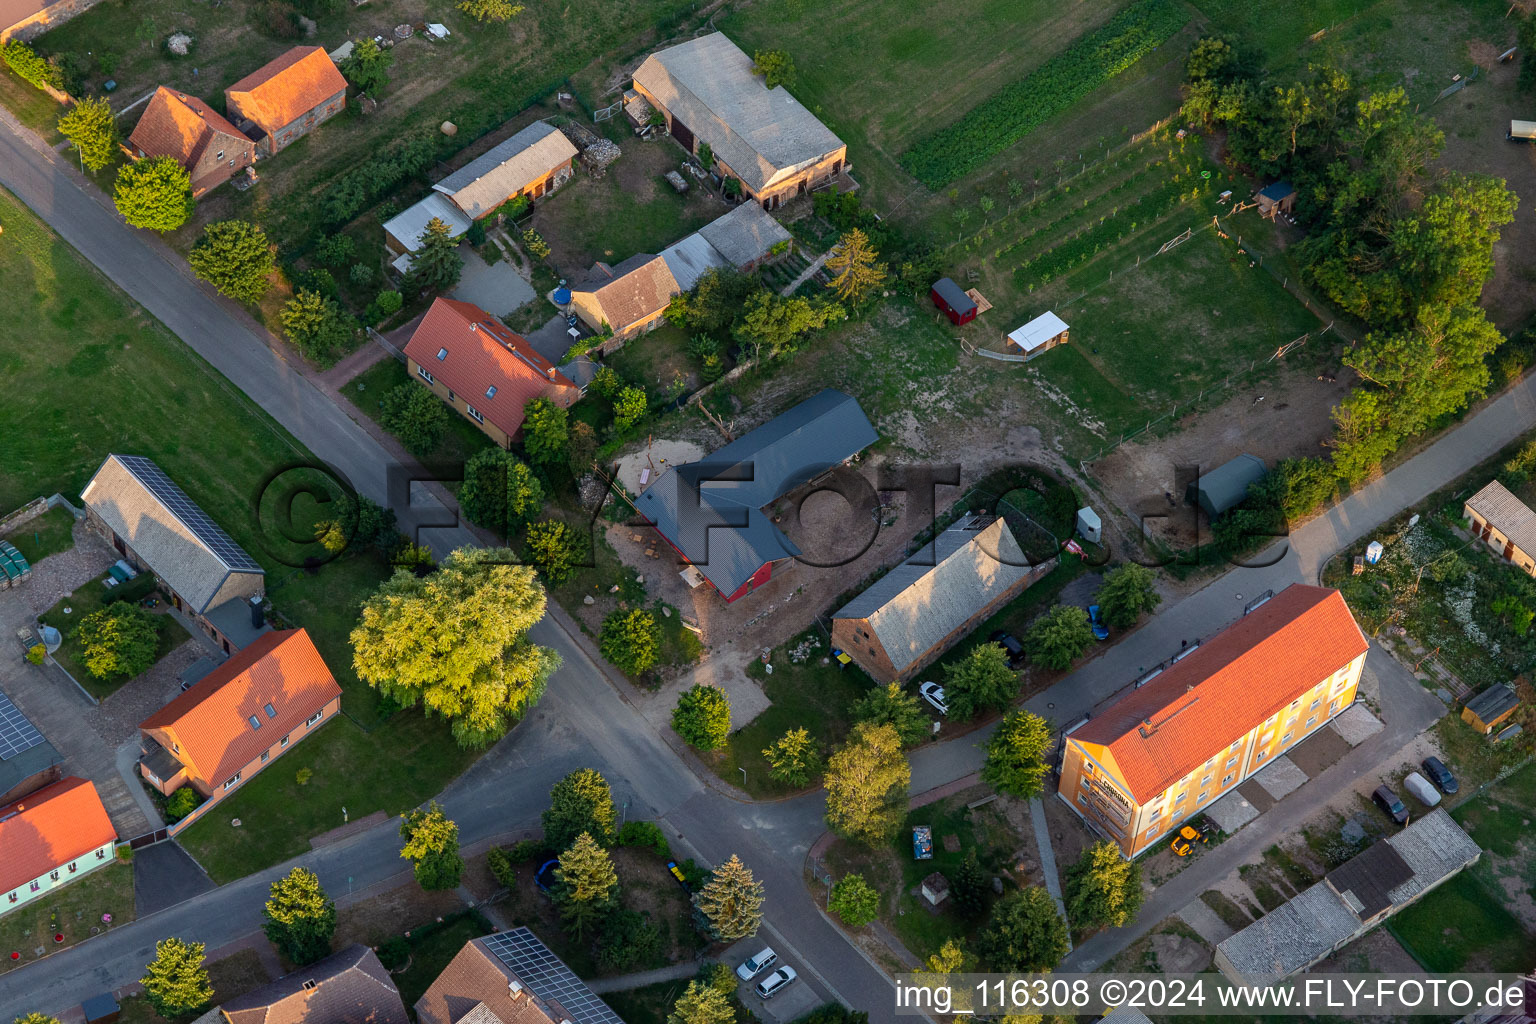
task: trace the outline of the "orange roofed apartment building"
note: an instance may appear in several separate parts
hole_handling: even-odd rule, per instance
[[[12,911],[95,869],[113,863],[116,832],[92,782],[76,777],[66,777],[8,805],[0,806],[0,894],[0,915]]]
[[[1354,700],[1368,645],[1338,590],[1295,584],[1274,596],[1067,735],[1058,795],[1096,829],[1119,844],[1126,856],[1135,856],[1231,790],[1348,707]]]
[[[561,407],[570,407],[581,395],[580,388],[521,337],[478,306],[467,302],[437,297],[405,346],[408,372],[504,449],[521,436],[525,404],[536,398],[544,398]]]
[[[187,784],[205,799],[199,810],[212,806],[339,712],[340,688],[304,628],[264,634],[141,723],[140,774],[166,796]]]
[[[325,50],[317,46],[300,46],[290,50],[229,87],[225,93],[228,116],[265,156],[272,156],[319,124],[341,112],[345,106],[346,82]]]

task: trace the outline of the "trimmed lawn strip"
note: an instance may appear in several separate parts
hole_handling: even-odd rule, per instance
[[[132,863],[117,861],[82,876],[34,902],[0,916],[0,974],[37,960],[34,950],[43,948],[46,955],[68,948],[98,933],[133,921],[136,917]],[[11,951],[21,952],[22,958],[14,962],[8,957]],[[103,914],[111,914],[111,926],[102,921]],[[54,943],[55,933],[64,935],[63,943]]]
[[[75,522],[73,515],[65,507],[50,508],[46,513],[15,528],[3,538],[17,548],[30,564],[35,565],[49,555],[71,549],[74,543],[72,533]]]
[[[118,593],[127,583],[110,589],[102,585],[108,574],[104,573],[63,598],[50,609],[38,616],[39,622],[58,628],[63,638],[61,646],[52,656],[75,680],[100,702],[134,677],[115,675],[103,679],[92,675],[84,665],[82,648],[76,637],[76,629],[84,617],[121,601]],[[158,636],[156,662],[189,639],[190,635],[177,618],[165,606],[161,595],[162,610],[153,614]],[[66,607],[71,609],[70,615],[63,612]]]
[[[410,946],[410,968],[392,976],[402,1000],[409,1007],[413,1007],[448,964],[469,941],[491,933],[495,928],[478,910],[467,910],[461,914],[411,930],[407,940]]]
[[[382,426],[381,405],[384,395],[400,385],[409,384],[416,387],[404,363],[387,357],[347,382],[340,390],[353,405]],[[461,467],[477,452],[495,443],[453,408],[447,408],[448,426],[437,448],[423,457],[424,461]]]
[[[1464,970],[1517,973],[1528,970],[1532,955],[1536,955],[1536,941],[1479,877],[1484,866],[1480,863],[1445,882],[1388,921],[1387,928],[1427,969],[1435,973],[1452,973]]]
[[[463,750],[453,742],[443,721],[427,718],[421,710],[400,711],[370,734],[345,715],[336,717],[242,785],[239,790],[180,834],[179,840],[217,883],[223,884],[309,851],[309,837],[344,825],[342,808],[352,821],[380,810],[395,816],[432,797],[473,762],[481,752]],[[296,776],[304,768],[312,770],[308,783],[300,786]]]
[[[1469,801],[1454,810],[1452,815],[1485,851],[1503,857],[1517,856],[1521,843],[1529,841],[1530,828],[1527,823],[1536,804],[1536,764],[1531,764],[1502,781],[1480,797]]]

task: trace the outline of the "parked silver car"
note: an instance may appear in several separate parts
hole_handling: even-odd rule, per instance
[[[749,981],[758,974],[776,962],[778,958],[776,952],[770,947],[766,947],[738,966],[736,972],[741,981]]]
[[[764,1000],[771,998],[797,979],[797,972],[789,966],[784,966],[765,977],[755,988],[757,995]]]

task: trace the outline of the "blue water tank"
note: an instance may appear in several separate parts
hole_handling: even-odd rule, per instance
[[[562,306],[568,305],[571,301],[572,297],[572,292],[568,287],[562,286],[556,289],[553,294],[553,299],[556,304]]]

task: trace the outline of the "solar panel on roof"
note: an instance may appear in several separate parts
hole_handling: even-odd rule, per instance
[[[0,691],[0,760],[7,760],[44,742],[43,737],[27,718],[15,707],[4,693]]]
[[[231,569],[258,572],[262,571],[262,567],[198,506],[152,461],[146,457],[118,455],[116,459],[148,490],[188,528],[199,540]]]
[[[559,1003],[574,1024],[624,1024],[621,1018],[524,926],[511,931],[492,934],[483,940],[490,951],[539,999]]]

